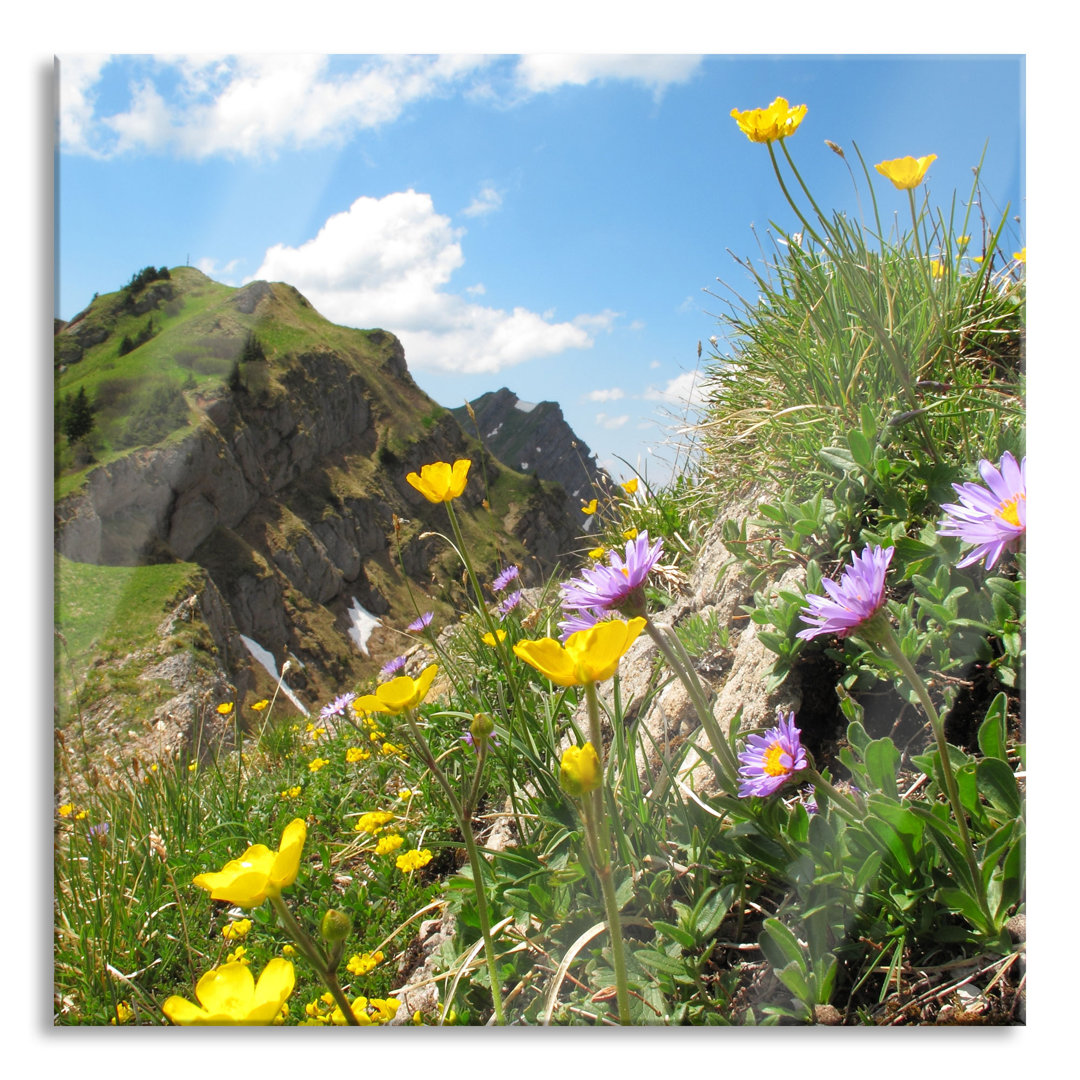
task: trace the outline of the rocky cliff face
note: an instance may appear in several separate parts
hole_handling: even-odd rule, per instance
[[[470,402],[475,422],[465,406],[451,410],[466,431],[474,432],[497,459],[509,467],[562,485],[575,508],[578,500],[586,502],[592,498],[597,485],[610,485],[610,477],[595,464],[595,456],[568,425],[557,403],[546,401],[534,404],[521,401],[511,390],[503,388]]]
[[[406,475],[432,461],[470,458],[474,463],[468,488],[456,505],[476,563],[492,573],[503,562],[518,562],[525,582],[537,582],[575,540],[577,516],[562,491],[507,471],[463,432],[452,416],[421,392],[408,374],[401,344],[384,331],[352,331],[325,323],[289,285],[254,282],[184,322],[185,288],[214,285],[195,271],[181,267],[172,277],[173,322],[162,316],[160,333],[152,340],[154,379],[194,339],[234,358],[230,375],[184,388],[190,420],[152,445],[144,445],[90,469],[80,487],[55,503],[55,541],[58,552],[79,563],[134,565],[181,560],[204,567],[214,593],[208,596],[225,673],[241,691],[259,678],[238,636],[251,638],[271,653],[279,667],[288,656],[297,661],[289,675],[294,688],[314,703],[353,684],[398,651],[397,643],[374,636],[366,657],[351,639],[349,610],[357,604],[399,630],[416,615],[407,595],[447,616],[466,601],[451,551],[432,534],[447,530],[444,507],[430,504],[406,482]],[[94,305],[56,335],[77,335],[79,356],[66,376],[92,386],[95,362],[112,368],[116,360],[101,358],[123,327],[94,322]],[[292,344],[267,350],[266,357],[239,364],[240,347],[248,333]],[[61,343],[57,355],[76,356],[76,349]],[[314,333],[295,333],[297,323],[314,327]],[[145,318],[145,304],[133,306]]]

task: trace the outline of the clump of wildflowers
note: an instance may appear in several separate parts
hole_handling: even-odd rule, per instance
[[[794,711],[785,718],[781,709],[777,711],[777,726],[760,735],[748,736],[746,748],[737,758],[742,764],[739,770],[741,782],[738,792],[739,797],[759,796],[764,797],[772,794],[809,764],[805,751],[801,744],[801,734],[794,722]]]
[[[230,922],[223,927],[221,932],[223,937],[227,942],[240,941],[246,938],[252,927],[252,920],[245,918]]]
[[[387,834],[379,838],[375,850],[375,855],[384,855],[391,854],[403,845],[404,839],[400,834]]]
[[[893,546],[883,549],[878,545],[868,545],[861,555],[853,553],[851,566],[844,568],[839,585],[827,579],[821,582],[829,596],[807,595],[807,606],[801,610],[801,619],[809,627],[798,632],[796,637],[807,640],[821,634],[835,634],[842,639],[857,631],[867,632],[867,627],[885,604],[885,579],[888,566],[894,553]]]
[[[958,504],[942,504],[946,516],[939,523],[938,535],[959,537],[962,541],[976,545],[956,566],[963,567],[983,559],[986,569],[991,569],[1005,551],[1018,551],[1026,536],[1026,456],[1018,465],[1012,453],[1005,452],[997,469],[986,458],[979,461],[978,469],[987,487],[972,483],[952,485],[962,501]]]
[[[354,831],[377,835],[387,825],[395,819],[395,815],[388,811],[370,811],[361,815],[354,827]]]
[[[346,966],[348,971],[355,976],[362,976],[368,973],[385,959],[385,955],[380,949],[373,953],[356,954],[351,957]]]

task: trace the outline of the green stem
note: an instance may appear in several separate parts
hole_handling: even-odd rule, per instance
[[[863,815],[853,801],[839,792],[836,788],[823,778],[816,768],[809,768],[807,772],[808,778],[815,788],[823,791],[833,802],[838,810],[853,821],[861,820]]]
[[[583,816],[586,832],[590,837],[595,869],[603,892],[615,974],[619,1020],[622,1025],[631,1024],[629,993],[620,915],[610,861],[610,835],[603,805],[604,782],[598,788],[586,794],[582,801]],[[595,682],[586,682],[584,686],[589,718],[590,740],[600,762],[601,777],[604,776],[603,744]]]
[[[905,654],[891,627],[886,623],[882,623],[880,640],[915,692],[930,720],[946,785],[948,797],[952,807],[968,867],[982,912],[989,926],[993,926],[993,918],[990,912],[981,873],[975,859],[966,820],[966,814],[961,802],[944,732],[944,724],[932,702],[926,686]]]
[[[668,665],[685,687],[697,712],[699,720],[719,760],[719,765],[714,759],[713,770],[717,780],[723,783],[727,791],[733,792],[737,786],[738,766],[734,753],[719,727],[700,681],[688,657],[685,665],[679,658],[667,637],[646,614],[646,631],[657,646]],[[672,636],[681,649],[681,645],[673,631]]]
[[[777,180],[786,199],[798,217],[805,230],[819,245],[824,250],[829,251],[828,245],[813,228],[809,223],[790,194],[780,172],[778,163],[771,141],[767,146]]]
[[[280,894],[270,893],[269,899],[285,929],[314,969],[333,997],[349,1026],[360,1026],[344,993],[337,978],[336,972],[331,968],[323,951],[300,926]]]
[[[438,765],[410,709],[405,714],[413,741],[424,760],[427,767],[446,795],[462,833],[470,864],[477,903],[477,909],[484,946],[490,981],[496,1023],[501,1026],[505,1024],[503,1005],[482,873],[482,867],[471,824],[471,813],[468,806],[460,803],[446,775]]]

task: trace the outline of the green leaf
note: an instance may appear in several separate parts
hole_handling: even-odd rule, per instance
[[[862,432],[857,430],[852,430],[847,433],[847,441],[854,461],[862,468],[869,471],[872,463],[873,452],[870,442]]]
[[[1022,809],[1022,801],[1013,771],[1005,761],[997,757],[987,757],[978,763],[976,770],[976,783],[978,791],[996,808],[1013,818],[1019,817]]]
[[[897,787],[896,776],[900,761],[900,754],[890,738],[885,737],[873,741],[867,745],[864,751],[866,770],[876,789],[889,798],[894,800],[899,798]]]
[[[1003,692],[996,695],[989,707],[977,735],[979,747],[985,757],[990,758],[1006,759],[1006,741],[1007,733],[1006,722],[1008,702],[1006,696]]]
[[[690,932],[677,926],[658,920],[653,920],[653,926],[659,932],[666,935],[688,950],[695,948],[698,940]]]
[[[800,962],[793,962],[780,969],[775,970],[775,974],[788,990],[800,1001],[809,1006],[814,1003],[816,996],[809,985],[805,968]]]
[[[776,918],[770,917],[765,920],[763,925],[764,931],[760,943],[774,967],[780,969],[785,967],[790,963],[796,964],[804,973],[807,969],[803,951],[794,933]]]

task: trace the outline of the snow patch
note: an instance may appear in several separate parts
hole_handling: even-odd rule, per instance
[[[350,637],[365,656],[371,658],[366,645],[373,629],[381,624],[380,620],[364,609],[354,597],[348,615],[351,624],[348,632]]]
[[[514,407],[518,410],[527,413],[536,408],[536,403],[530,403],[519,400],[515,402]]]
[[[529,466],[528,462],[521,462],[519,466],[519,471],[524,471],[528,470]]]
[[[294,704],[304,716],[310,715],[308,710],[297,697],[289,686],[280,677],[273,654],[248,637],[240,635],[242,641],[252,656],[276,682],[280,681],[281,690]]]
[[[501,429],[502,425],[501,422],[485,437],[490,440],[495,437]]]

